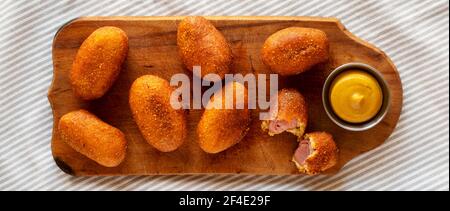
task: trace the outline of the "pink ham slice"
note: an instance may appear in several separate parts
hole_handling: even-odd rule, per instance
[[[309,140],[302,140],[299,144],[299,146],[296,150],[294,156],[295,161],[299,164],[303,165],[305,161],[311,153],[310,147],[310,143]]]
[[[289,122],[285,120],[276,120],[270,121],[269,126],[269,132],[273,133],[278,134],[287,130],[296,128],[297,126],[297,122],[295,119],[290,122]]]

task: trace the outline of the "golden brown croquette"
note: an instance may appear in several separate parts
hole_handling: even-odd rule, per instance
[[[177,43],[179,50],[179,54],[184,65],[191,71],[193,71],[193,66],[201,66],[201,77],[207,80],[213,80],[209,78],[204,78],[204,76],[211,73],[218,74],[223,79],[225,74],[230,72],[232,57],[232,52],[227,41],[220,31],[219,31],[205,18],[198,16],[184,18],[178,25],[177,38]]]
[[[99,98],[103,96],[113,84],[117,78],[121,69],[122,64],[126,58],[128,50],[128,37],[124,31],[116,27],[101,27],[93,32],[82,44],[79,49],[74,60],[70,74],[70,78],[74,94],[80,98],[86,100],[91,100]]]
[[[212,97],[209,102],[201,118],[197,128],[198,138],[198,143],[203,150],[208,153],[218,153],[227,149],[238,143],[246,134],[248,132],[251,118],[250,117],[251,114],[248,108],[247,89],[242,84],[235,82],[231,82],[224,86],[219,92],[222,92],[222,99]],[[243,96],[244,101],[243,109],[238,109],[239,105],[236,101],[238,95]],[[235,93],[233,101],[225,95],[225,91],[229,93],[233,92]],[[224,102],[233,103],[233,109],[226,109]]]
[[[327,61],[329,56],[329,45],[326,33],[318,29],[295,27],[291,27],[280,30],[269,36],[263,45],[261,52],[262,61],[273,71],[283,76],[293,75],[301,73],[320,63]]]
[[[293,156],[292,160],[295,164],[301,173],[304,173],[310,175],[314,175],[322,172],[332,167],[337,163],[338,159],[338,149],[334,141],[332,136],[328,133],[324,132],[313,132],[305,134],[304,138],[299,137],[299,146],[296,150]]]
[[[274,120],[263,120],[261,126],[263,130],[268,132],[268,134],[272,136],[281,133],[285,131],[289,132],[299,137],[303,136],[307,125],[308,115],[308,110],[306,101],[301,93],[294,89],[283,89],[278,92],[278,99],[273,106],[276,111],[274,110],[276,115],[273,116]]]
[[[94,115],[85,110],[79,110],[70,112],[62,116],[59,121],[58,130],[62,140],[76,151],[93,160],[99,164],[108,167],[114,167],[119,165],[124,159],[126,154],[127,142],[123,133],[118,129],[104,122]]]
[[[129,102],[133,117],[141,133],[147,142],[158,150],[164,152],[174,151],[182,145],[187,133],[185,112],[181,109],[174,109],[170,103],[170,97],[174,89],[172,88],[167,80],[151,75],[144,75],[135,80],[131,87],[129,97]]]

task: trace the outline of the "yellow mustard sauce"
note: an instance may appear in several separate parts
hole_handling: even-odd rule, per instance
[[[382,90],[377,80],[370,74],[360,70],[348,70],[338,75],[334,80],[331,86],[330,96],[329,97],[332,108],[336,115],[347,122],[356,123],[361,123],[369,120],[377,114],[382,105],[383,97]]]

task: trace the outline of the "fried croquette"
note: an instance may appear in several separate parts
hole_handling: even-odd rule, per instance
[[[104,122],[94,115],[85,110],[81,110],[73,111],[66,114],[60,118],[58,127],[61,139],[76,151],[93,160],[99,164],[108,167],[114,167],[119,165],[124,159],[126,155],[127,142],[123,133],[118,129]]]
[[[263,120],[261,126],[264,131],[267,131],[270,136],[276,135],[286,131],[295,135],[299,137],[303,136],[307,125],[308,115],[307,109],[307,105],[305,100],[301,93],[294,89],[283,89],[278,92],[278,100],[273,103],[274,108],[271,113],[273,120]]]
[[[208,153],[219,153],[231,147],[241,141],[248,131],[251,119],[251,114],[248,108],[248,101],[247,90],[242,84],[235,82],[231,82],[226,85],[220,90],[218,91],[222,93],[222,98],[216,98],[213,96],[210,100],[201,118],[197,128],[198,136],[198,143],[203,150]],[[235,93],[234,97],[224,94],[226,93]],[[226,104],[230,105],[231,109],[226,109]],[[237,102],[239,98],[243,99],[243,102]]]
[[[305,134],[304,138],[299,137],[300,140],[299,145],[294,154],[292,160],[295,164],[301,173],[304,173],[310,175],[314,175],[322,172],[332,167],[337,163],[338,159],[338,149],[334,141],[332,136],[328,133],[324,132],[313,132]]]
[[[173,151],[180,147],[184,141],[187,133],[185,112],[181,109],[174,109],[170,103],[170,97],[174,89],[172,88],[167,80],[151,75],[144,75],[135,80],[131,87],[129,97],[129,102],[133,117],[142,135],[147,142],[161,152],[168,152]]]
[[[327,61],[329,56],[329,45],[326,33],[318,29],[295,27],[291,27],[280,30],[269,36],[263,45],[261,52],[262,61],[273,71],[283,76],[294,75],[304,72],[317,64],[322,63]]]
[[[184,65],[191,71],[193,71],[193,66],[201,66],[201,75],[196,75],[210,81],[214,81],[214,78],[203,77],[206,75],[212,73],[219,75],[222,80],[227,72],[229,74],[232,60],[232,52],[227,41],[220,31],[219,31],[205,18],[198,16],[184,18],[178,25],[177,38],[177,43],[179,50],[179,54]]]
[[[128,37],[124,31],[116,27],[101,27],[93,32],[82,44],[79,49],[74,60],[70,74],[70,79],[72,86],[75,95],[84,100],[92,100],[102,97],[110,88],[117,78],[121,70],[122,64],[126,58],[128,50]]]

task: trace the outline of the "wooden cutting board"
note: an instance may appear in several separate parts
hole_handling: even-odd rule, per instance
[[[166,153],[159,152],[145,142],[132,118],[128,103],[128,92],[133,81],[142,75],[153,74],[169,80],[174,73],[189,73],[183,66],[177,53],[176,37],[177,25],[183,17],[82,17],[67,23],[56,33],[52,47],[54,74],[48,97],[53,110],[54,122],[52,145],[53,156],[57,164],[64,172],[74,175],[146,175],[169,174],[228,173],[284,175],[299,174],[290,159],[297,145],[296,138],[290,134],[283,134],[271,137],[261,131],[258,110],[253,110],[252,114],[253,120],[247,136],[237,145],[219,154],[208,154],[203,152],[197,144],[196,126],[204,110],[189,110],[187,115],[188,127],[188,135],[183,146],[174,152]],[[329,63],[317,66],[305,73],[291,77],[281,77],[279,82],[280,88],[293,87],[299,90],[306,98],[309,105],[309,120],[307,132],[318,131],[327,131],[333,135],[340,150],[340,159],[338,165],[325,173],[333,174],[353,158],[382,144],[394,130],[400,115],[402,104],[402,87],[399,75],[393,63],[381,50],[351,34],[336,18],[287,17],[207,17],[224,35],[231,45],[235,57],[233,71],[241,73],[270,74],[270,70],[260,61],[260,50],[263,43],[268,36],[281,29],[293,26],[318,28],[326,32],[330,41],[331,58]],[[350,132],[340,128],[330,121],[322,107],[321,96],[322,86],[327,75],[336,67],[348,62],[359,62],[366,63],[380,70],[387,81],[392,95],[391,107],[385,119],[378,126],[363,132]],[[100,99],[88,102],[80,100],[73,95],[69,81],[69,74],[73,60],[79,47],[85,38],[100,26],[118,26],[129,35],[129,54],[118,79],[108,93]],[[102,167],[73,150],[60,140],[57,124],[62,115],[82,107],[92,112],[106,122],[118,128],[124,132],[128,141],[127,157],[120,166],[113,168]]]

